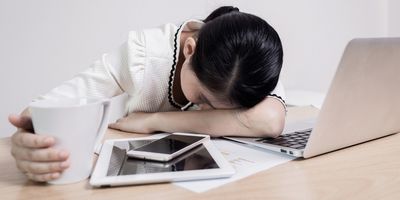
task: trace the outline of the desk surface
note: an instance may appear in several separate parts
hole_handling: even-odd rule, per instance
[[[243,179],[203,193],[197,194],[169,183],[97,189],[92,189],[87,181],[68,185],[55,185],[39,184],[28,180],[23,174],[18,171],[10,154],[10,138],[0,139],[0,199],[99,199],[161,199],[277,199],[400,199],[400,133],[390,136],[306,160],[298,159],[258,173]],[[317,111],[309,106],[301,108],[291,108],[288,113],[288,121],[305,118],[316,115]],[[140,135],[109,130],[106,138],[124,138]]]

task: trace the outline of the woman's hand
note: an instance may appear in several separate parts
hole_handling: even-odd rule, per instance
[[[126,117],[117,120],[115,123],[109,124],[109,128],[120,130],[125,132],[144,133],[151,133],[155,131],[158,131],[154,129],[156,121],[155,117],[157,113],[153,113],[135,112],[136,113],[131,113]]]
[[[10,123],[14,125],[18,129],[17,132],[12,135],[11,155],[15,158],[18,169],[27,175],[27,177],[35,181],[43,182],[57,179],[62,171],[69,167],[68,159],[69,153],[66,151],[50,148],[55,144],[55,139],[52,137],[34,134],[31,118],[27,116],[17,115],[10,115],[9,118]]]

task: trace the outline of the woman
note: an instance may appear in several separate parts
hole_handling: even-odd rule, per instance
[[[89,98],[109,98],[124,93],[130,96],[126,106],[128,115],[109,126],[112,128],[130,132],[149,133],[157,131],[205,133],[215,137],[227,135],[246,136],[267,136],[274,137],[280,134],[283,128],[286,108],[283,98],[283,87],[278,83],[282,62],[283,52],[279,36],[269,24],[257,16],[241,12],[236,8],[227,6],[219,8],[210,14],[204,21],[190,20],[178,27],[170,23],[158,28],[130,32],[128,41],[110,54],[106,54],[90,68],[37,99],[51,99],[84,97]],[[33,131],[29,113],[26,109],[21,115],[10,115],[9,121],[19,129],[12,137],[12,153],[19,169],[31,179],[37,181],[47,181],[55,179],[69,166],[68,151],[51,148],[55,143],[55,139],[47,136],[31,134]]]

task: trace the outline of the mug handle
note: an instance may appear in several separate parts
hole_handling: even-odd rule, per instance
[[[106,130],[108,127],[108,122],[110,110],[110,101],[109,99],[102,101],[103,107],[103,116],[101,121],[100,126],[98,130],[95,144],[94,148],[94,152],[97,154],[99,154],[102,146],[102,143],[101,142],[105,134]]]

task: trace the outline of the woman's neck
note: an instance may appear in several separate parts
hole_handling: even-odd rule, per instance
[[[176,102],[182,105],[186,105],[188,102],[182,90],[181,83],[181,69],[183,64],[185,60],[185,57],[183,53],[183,50],[186,39],[194,34],[195,32],[182,31],[180,37],[180,47],[179,51],[178,60],[176,67],[174,78],[173,87],[173,97]]]

